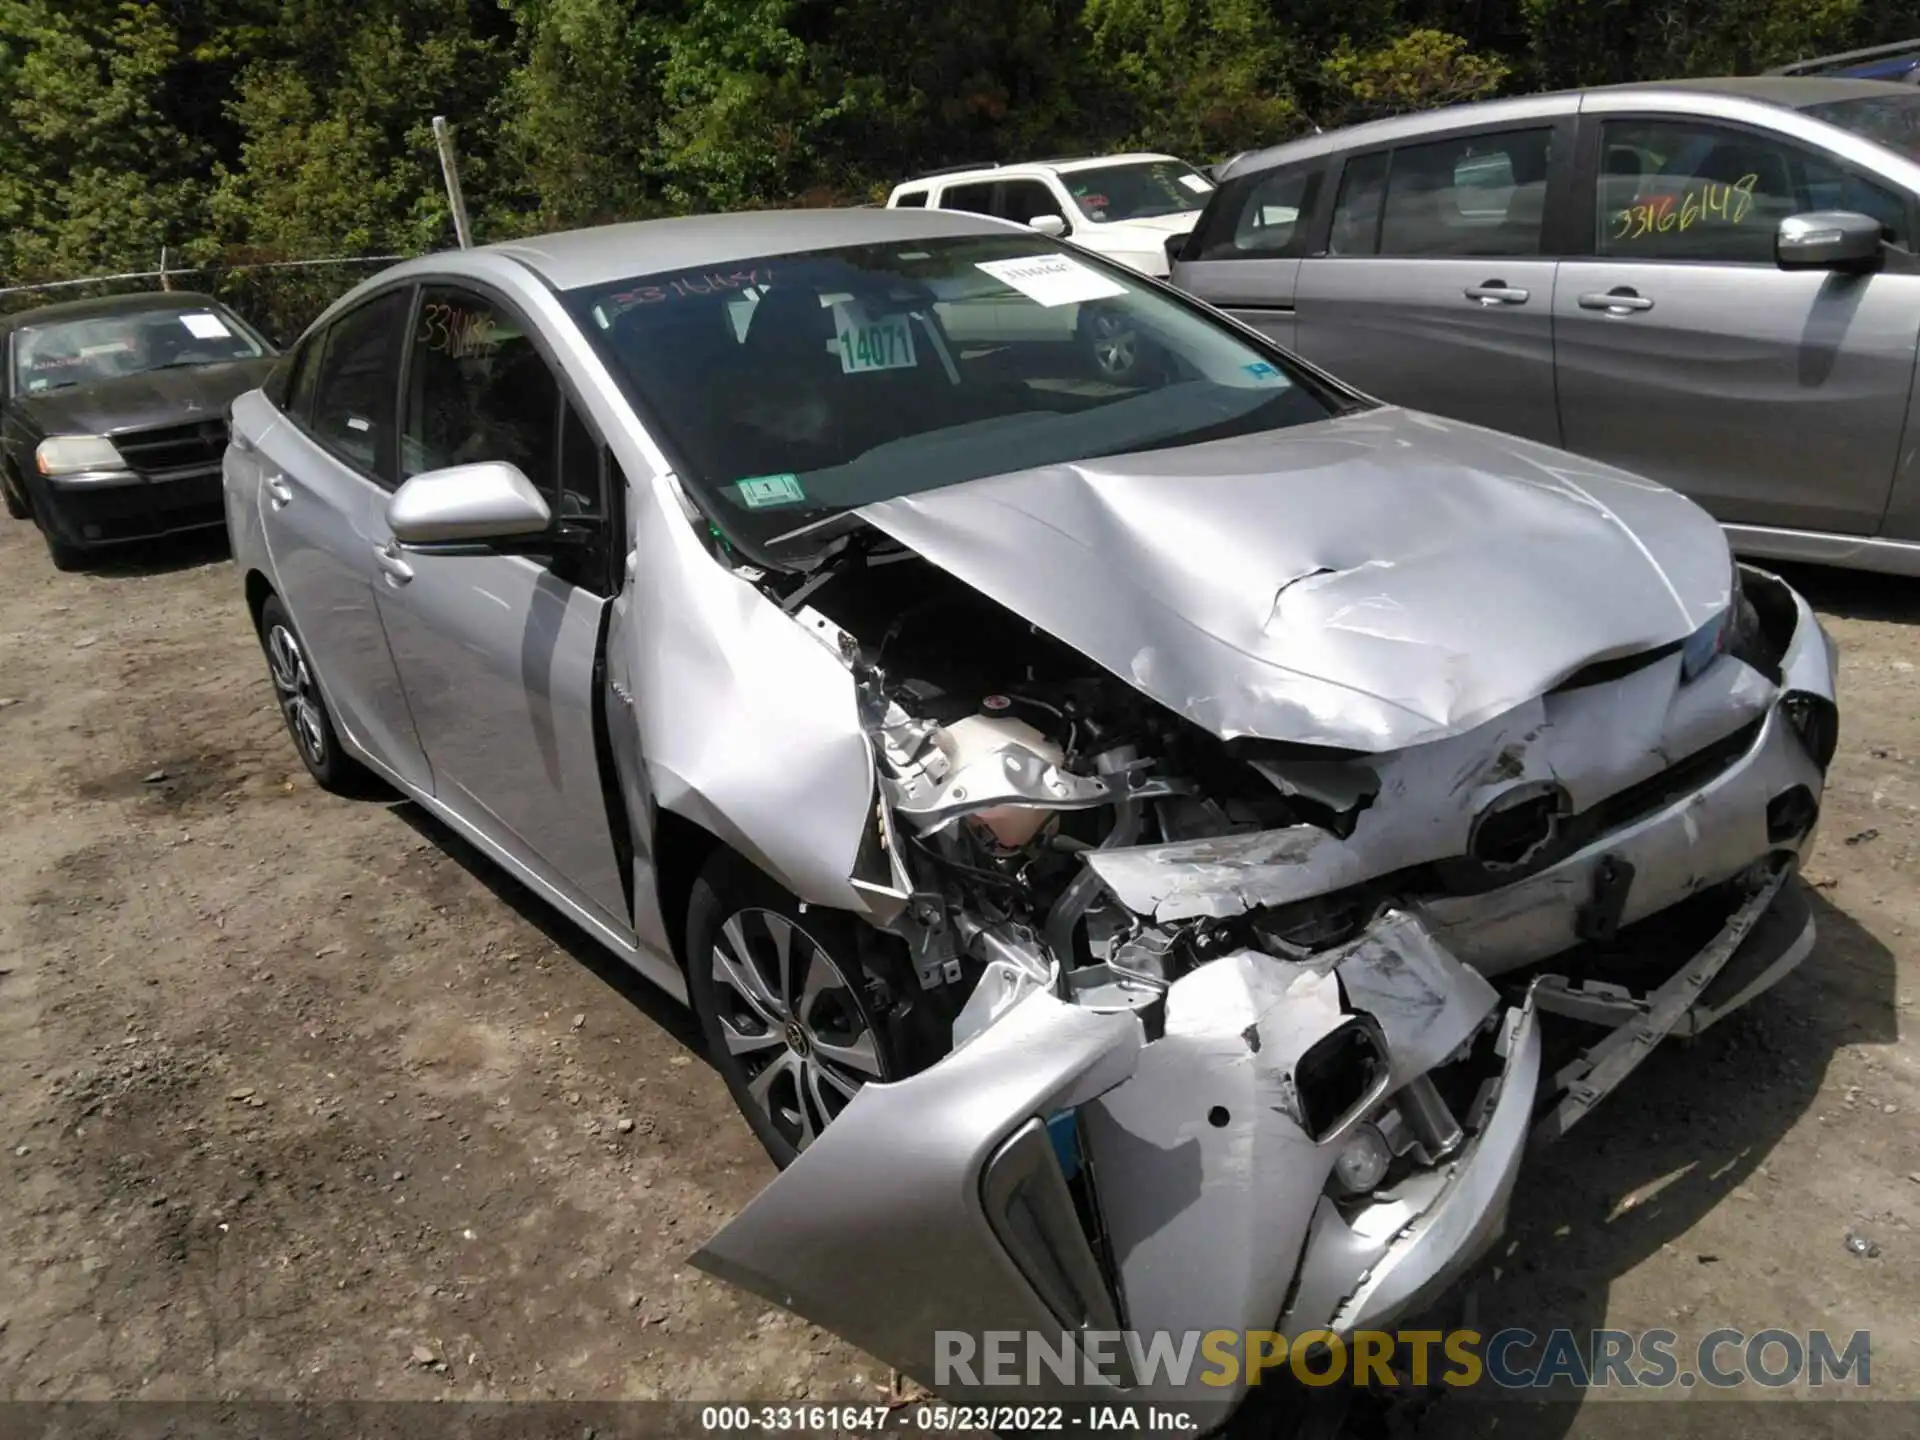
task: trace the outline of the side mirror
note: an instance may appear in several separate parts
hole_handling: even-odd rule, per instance
[[[546,531],[552,522],[549,507],[525,475],[509,462],[486,462],[449,467],[417,474],[400,485],[387,504],[386,519],[394,538],[404,545],[473,544],[535,535]]]
[[[1781,269],[1867,270],[1876,267],[1882,259],[1883,227],[1879,221],[1867,215],[1849,211],[1815,211],[1784,217],[1779,223],[1775,239],[1775,261]]]
[[[1033,217],[1028,223],[1033,230],[1051,238],[1062,238],[1070,232],[1065,218],[1057,214],[1044,214]]]

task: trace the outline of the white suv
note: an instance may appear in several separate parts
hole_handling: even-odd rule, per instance
[[[1187,162],[1163,154],[1139,153],[1005,165],[970,166],[935,172],[895,187],[887,207],[938,208],[980,213],[1029,225],[1042,233],[1071,239],[1075,244],[1146,274],[1164,279],[1169,274],[1168,238],[1191,232],[1215,184]]]

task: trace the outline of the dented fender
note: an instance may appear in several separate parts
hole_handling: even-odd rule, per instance
[[[860,718],[853,677],[839,660],[752,585],[715,562],[690,524],[670,475],[636,486],[629,585],[634,602],[616,636],[631,683],[632,713],[654,805],[700,824],[755,863],[801,900],[862,913],[869,907],[851,878],[874,803],[876,781],[872,748]]]

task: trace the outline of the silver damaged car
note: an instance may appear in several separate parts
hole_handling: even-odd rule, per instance
[[[1004,222],[956,213],[869,210],[699,217],[562,234],[406,262],[336,302],[235,412],[225,474],[228,527],[274,691],[307,768],[332,788],[379,776],[460,833],[698,1014],[718,1070],[782,1173],[696,1259],[960,1400],[1008,1395],[934,1370],[936,1334],[1373,1329],[1432,1305],[1498,1234],[1529,1140],[1564,1132],[1667,1035],[1701,1031],[1804,959],[1814,926],[1795,868],[1812,839],[1837,734],[1834,649],[1805,603],[1776,577],[1735,565],[1714,521],[1671,490],[1540,445],[1371,401],[1163,285]],[[1107,1345],[1093,1392],[1217,1402],[1237,1396],[1155,1368]],[[1073,343],[1083,309],[1134,339],[1142,362],[1118,384]],[[1558,1070],[1542,1061],[1548,1023],[1583,1041]],[[1086,1398],[1082,1367],[1021,1393]]]

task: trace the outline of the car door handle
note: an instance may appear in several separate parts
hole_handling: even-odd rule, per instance
[[[385,574],[389,583],[397,586],[407,584],[414,576],[413,568],[401,557],[396,543],[391,541],[374,549],[376,562]]]
[[[1498,280],[1491,280],[1480,285],[1465,288],[1464,296],[1485,306],[1501,305],[1519,305],[1527,303],[1530,298],[1530,291],[1524,288],[1511,287]]]
[[[289,504],[293,498],[293,491],[283,475],[268,475],[264,481],[273,508],[277,510]]]
[[[1642,296],[1629,287],[1618,287],[1606,292],[1592,292],[1579,296],[1577,303],[1581,309],[1604,311],[1611,314],[1622,315],[1650,310],[1655,304],[1651,298]]]

